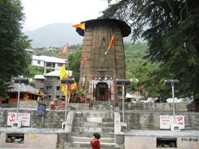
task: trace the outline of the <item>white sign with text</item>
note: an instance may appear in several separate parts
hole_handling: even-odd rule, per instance
[[[17,119],[17,113],[15,112],[8,112],[7,121],[7,125],[10,126],[11,126],[16,123],[20,122],[21,124],[21,126],[30,126],[30,113],[18,113],[18,122]]]
[[[176,115],[174,119],[173,116],[169,115],[160,115],[160,129],[171,129],[171,126],[174,125],[176,127],[178,127],[178,129],[184,129],[185,127],[185,123],[184,116],[182,115]]]

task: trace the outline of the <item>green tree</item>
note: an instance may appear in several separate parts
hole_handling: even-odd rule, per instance
[[[132,89],[138,91],[145,93],[149,96],[159,96],[159,92],[158,91],[160,87],[160,84],[156,82],[155,78],[153,78],[153,73],[159,69],[159,64],[157,63],[152,63],[147,59],[143,58],[146,54],[147,48],[148,48],[146,43],[136,43],[134,44],[125,44],[125,48],[126,62],[126,71],[127,79],[132,79]],[[157,85],[152,85],[152,84],[156,84]]]
[[[104,11],[104,17],[109,17],[122,19],[128,22],[132,29],[132,34],[135,41],[141,37],[148,41],[149,48],[147,57],[153,61],[159,61],[161,70],[158,70],[155,77],[161,80],[161,78],[165,79],[171,78],[180,80],[179,88],[184,95],[194,94],[195,98],[199,98],[199,55],[199,30],[198,32],[199,24],[199,0],[121,0],[120,2]]]
[[[69,68],[69,69],[73,71],[73,76],[74,76],[76,81],[78,82],[79,81],[80,73],[80,65],[81,53],[81,49],[79,49],[73,52],[68,56]]]
[[[27,66],[30,59],[28,55],[25,51],[24,49],[29,46],[29,43],[26,36],[22,34],[21,29],[21,24],[23,20],[23,15],[20,0],[0,0],[0,52],[1,50],[0,57],[0,71],[1,69],[0,78],[0,96],[5,96],[6,94],[6,88],[8,84],[7,82],[10,81],[11,77],[14,76],[21,75],[27,72]]]
[[[30,65],[28,67],[29,71],[28,69],[29,74],[28,72],[28,77],[32,77],[31,78],[35,76],[36,75],[40,75],[44,73],[44,68]]]

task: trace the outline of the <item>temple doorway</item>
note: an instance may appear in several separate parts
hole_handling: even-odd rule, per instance
[[[95,99],[99,101],[108,101],[109,99],[109,91],[108,84],[104,82],[99,82],[98,84],[97,82],[96,89],[96,94],[94,95],[96,95]]]

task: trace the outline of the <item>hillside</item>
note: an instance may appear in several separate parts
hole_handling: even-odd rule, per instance
[[[71,45],[81,43],[82,39],[76,32],[74,28],[72,28],[72,24],[64,23],[56,23],[54,24],[50,24],[40,28],[32,31],[26,32],[25,33],[32,41],[31,45],[32,45],[33,48],[50,47],[61,47],[67,43]]]

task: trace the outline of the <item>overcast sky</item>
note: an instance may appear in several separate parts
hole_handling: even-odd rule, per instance
[[[24,22],[24,31],[30,31],[48,24],[57,23],[78,23],[85,20],[92,19],[93,19],[99,16],[102,11],[108,7],[107,0],[21,0],[24,8],[25,19]]]

